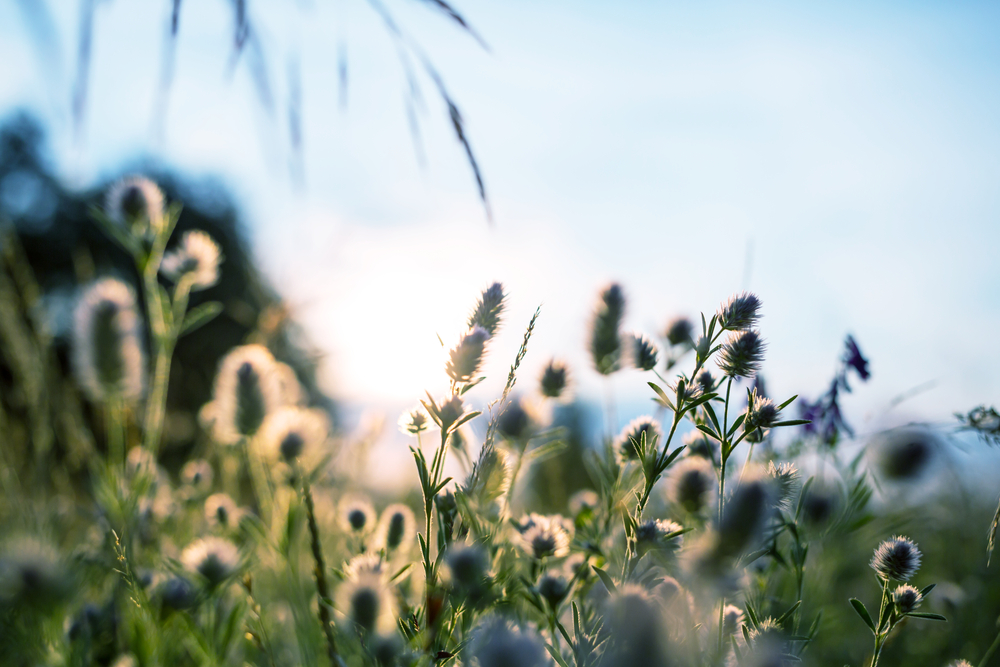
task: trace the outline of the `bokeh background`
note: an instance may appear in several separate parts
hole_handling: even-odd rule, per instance
[[[543,363],[554,354],[570,362],[577,398],[597,409],[607,391],[585,357],[586,330],[594,296],[608,280],[621,281],[628,297],[627,327],[657,335],[671,316],[710,312],[734,290],[753,289],[765,303],[762,331],[770,345],[764,372],[772,396],[822,393],[849,331],[872,361],[873,379],[842,403],[860,436],[911,421],[949,423],[953,412],[995,402],[1000,360],[991,338],[1000,325],[1000,279],[995,264],[1000,206],[1000,48],[995,37],[1000,8],[990,3],[706,3],[469,1],[457,5],[474,34],[426,2],[248,2],[243,47],[231,2],[185,2],[171,38],[172,3],[134,0],[11,0],[0,5],[0,112],[28,109],[46,131],[48,165],[68,188],[84,191],[128,170],[170,170],[223,185],[237,203],[251,251],[321,357],[317,382],[339,402],[342,428],[349,431],[384,414],[380,451],[400,466],[372,481],[389,485],[414,482],[394,419],[424,394],[446,389],[440,338],[452,344],[480,288],[496,279],[511,293],[508,325],[491,349],[480,405],[498,393],[532,311],[543,308],[519,386],[528,392]],[[421,52],[433,64],[457,105],[485,182],[490,220],[440,94],[418,59]],[[644,376],[625,370],[611,380],[621,423],[651,408]],[[32,205],[23,188],[4,181],[0,194],[7,211]],[[970,453],[991,480],[1000,468],[995,449]],[[395,40],[381,12],[390,12],[408,41]],[[45,233],[43,218],[21,223],[29,233]]]

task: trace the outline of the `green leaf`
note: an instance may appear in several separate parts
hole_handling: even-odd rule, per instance
[[[939,614],[919,612],[911,612],[905,615],[909,617],[940,621],[947,621],[946,617]]]
[[[565,441],[560,440],[544,444],[531,450],[524,455],[523,461],[523,465],[532,462],[539,462],[547,460],[558,455],[567,449],[567,445]]]
[[[936,584],[931,584],[926,587],[919,592],[921,592],[921,596],[922,598],[926,598],[929,594],[936,586]]]
[[[595,566],[591,566],[598,575],[610,593],[617,593],[617,587],[608,573],[602,569]]]
[[[809,489],[814,481],[815,477],[811,475],[802,486],[800,490],[795,513],[795,519],[798,520],[803,506],[804,500],[806,497]]]
[[[864,604],[859,600],[851,597],[850,602],[857,613],[870,629],[873,633],[876,633],[876,629],[875,624]]]
[[[547,650],[554,660],[562,667],[570,667],[566,661],[561,657],[556,649],[550,644],[546,643],[545,646]]]
[[[801,605],[803,601],[799,600],[790,607],[782,616],[777,619],[777,624],[782,625]]]
[[[743,413],[738,416],[729,430],[727,436],[731,438],[732,436],[745,421],[746,413]]]
[[[713,407],[710,402],[705,405],[705,411],[712,423],[716,432],[721,432],[722,430],[718,419]]]
[[[177,337],[179,337],[198,329],[208,323],[220,314],[223,310],[223,305],[219,302],[212,301],[200,305],[190,310],[186,315]]]
[[[702,424],[698,424],[697,427],[702,432],[716,440],[721,442],[722,438],[714,431],[709,427]]]
[[[788,399],[777,407],[777,411],[780,411],[792,403],[798,396],[799,395],[795,395]]]
[[[666,405],[670,405],[670,400],[666,393],[663,390],[663,389],[656,384],[652,382],[646,383],[651,387],[658,396],[661,402]]]
[[[96,206],[91,206],[90,211],[91,215],[101,229],[109,238],[120,246],[124,250],[138,260],[142,252],[141,247],[137,239],[133,236],[129,230],[108,218],[101,209]]]
[[[481,411],[474,411],[464,415],[459,419],[450,427],[449,431],[453,432],[463,425],[469,421],[482,414]]]
[[[778,427],[791,426],[802,425],[812,423],[811,420],[797,419],[792,420],[788,420],[777,422],[772,424],[771,427]]]

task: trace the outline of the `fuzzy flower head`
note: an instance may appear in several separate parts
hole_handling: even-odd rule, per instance
[[[358,496],[351,495],[343,498],[340,503],[340,511],[341,523],[344,528],[352,533],[361,534],[371,529],[375,521],[375,512],[370,502],[365,498]]]
[[[765,397],[754,389],[748,396],[748,403],[743,424],[743,431],[750,433],[758,429],[766,429],[771,427],[777,420],[779,412],[777,407],[771,399]]]
[[[731,332],[728,336],[720,351],[718,365],[724,375],[731,378],[740,377],[752,377],[760,368],[762,362],[765,345],[757,330],[748,329]]]
[[[584,512],[593,513],[600,507],[600,497],[593,489],[582,489],[571,496],[568,503],[570,512],[572,516],[577,516]]]
[[[259,439],[263,451],[269,460],[281,460],[291,463],[301,458],[306,458],[317,453],[327,439],[329,426],[326,416],[323,411],[287,406],[279,408],[267,415],[260,428]]]
[[[140,339],[140,322],[136,310],[135,296],[131,288],[117,279],[105,278],[94,283],[84,291],[75,310],[72,354],[73,368],[79,384],[90,399],[96,402],[103,402],[110,399],[133,401],[143,394],[145,379],[145,366],[143,349]]]
[[[549,661],[541,638],[533,630],[516,628],[510,623],[499,617],[494,617],[482,622],[475,631],[471,646],[471,653],[475,659],[478,667],[544,667]]]
[[[217,493],[209,496],[205,501],[205,518],[209,525],[214,528],[228,529],[237,526],[242,517],[242,511],[237,505],[235,501],[226,493]]]
[[[155,234],[162,230],[165,222],[164,209],[164,195],[158,186],[149,179],[141,176],[129,176],[115,183],[107,192],[105,203],[105,214],[113,221],[119,224],[128,226],[139,235]]]
[[[0,609],[11,608],[15,610],[15,618],[18,611],[28,607],[47,608],[66,598],[72,591],[72,583],[68,566],[53,545],[34,537],[19,537],[10,540],[0,551]]]
[[[723,330],[737,331],[749,329],[754,326],[760,317],[759,313],[761,302],[755,294],[743,292],[729,298],[720,308],[717,313],[718,321]]]
[[[464,383],[472,381],[480,373],[480,369],[484,356],[486,343],[491,337],[489,332],[481,326],[476,325],[460,339],[459,343],[450,351],[446,369],[448,376],[456,383]]]
[[[628,345],[631,363],[635,368],[646,371],[654,369],[658,362],[658,350],[655,344],[647,337],[641,334],[630,334]]]
[[[793,463],[787,462],[775,463],[770,461],[766,470],[767,478],[771,481],[774,491],[774,498],[778,507],[784,510],[789,509],[791,501],[796,489],[800,475],[798,470]]]
[[[725,636],[732,636],[737,632],[744,622],[744,615],[742,610],[734,605],[728,604],[723,611],[723,632]]]
[[[671,520],[649,519],[639,524],[636,528],[636,541],[641,549],[676,549],[681,546],[683,538],[683,526]]]
[[[161,265],[161,272],[176,284],[185,278],[189,283],[191,291],[203,290],[215,285],[219,278],[219,266],[223,259],[218,245],[206,232],[199,230],[184,232],[177,247],[164,255]]]
[[[618,587],[606,603],[605,624],[611,631],[612,644],[602,664],[608,667],[623,665],[655,665],[668,664],[666,653],[668,649],[663,610],[646,589],[636,584],[629,583]]]
[[[932,468],[931,464],[939,453],[940,445],[935,434],[928,429],[919,427],[906,427],[886,432],[877,438],[870,450],[870,454],[883,477],[889,480],[902,482],[918,480]]]
[[[705,369],[699,373],[695,379],[696,384],[701,387],[702,393],[710,393],[715,390],[716,383],[716,379],[714,378],[709,370]]]
[[[489,567],[489,556],[485,549],[479,544],[454,543],[449,547],[444,560],[451,582],[462,589],[473,590],[479,588],[487,574]]]
[[[959,659],[961,660],[956,660],[948,663],[947,667],[974,667],[971,663],[963,659]]]
[[[539,579],[537,587],[538,592],[550,605],[553,609],[557,609],[559,604],[565,599],[570,589],[570,582],[562,571],[551,570],[544,573]]]
[[[601,375],[608,375],[619,369],[622,350],[622,343],[620,329],[625,310],[625,297],[620,285],[614,283],[602,290],[592,321],[589,348],[594,367]]]
[[[883,580],[907,581],[913,577],[919,568],[921,560],[921,553],[916,544],[908,538],[903,536],[896,536],[883,542],[876,548],[870,565]]]
[[[404,554],[408,551],[416,536],[416,523],[414,515],[410,508],[405,505],[397,503],[389,506],[382,513],[376,533],[376,543],[380,549],[384,548],[388,554]]]
[[[344,565],[343,571],[347,580],[356,580],[362,577],[372,575],[380,577],[384,579],[388,577],[388,570],[386,565],[379,554],[365,553],[354,557]]]
[[[502,314],[505,308],[505,296],[502,283],[495,282],[482,292],[476,307],[469,317],[468,326],[470,330],[480,327],[487,332],[489,336],[495,335],[500,327]]]
[[[429,428],[429,421],[426,413],[423,409],[419,407],[405,412],[400,416],[398,424],[401,432],[405,434],[416,435],[425,431]]]
[[[638,452],[644,436],[647,450],[655,449],[662,436],[659,424],[649,415],[636,418],[625,427],[619,435],[616,441],[616,447],[623,461],[633,461],[638,460]]]
[[[566,365],[559,361],[553,359],[547,364],[542,373],[540,380],[540,389],[543,396],[550,398],[559,398],[567,387],[568,379],[568,371]]]
[[[509,402],[500,414],[497,420],[497,431],[505,440],[516,442],[522,442],[531,438],[536,432],[537,421],[530,408],[523,399],[516,399]]]
[[[181,470],[181,479],[184,485],[197,495],[202,496],[211,490],[214,477],[214,471],[210,464],[205,459],[194,459],[187,462]]]
[[[673,346],[685,344],[692,344],[693,327],[691,321],[685,317],[677,317],[669,322],[665,331],[665,339]]]
[[[369,572],[365,572],[345,581],[339,587],[336,594],[337,608],[343,613],[354,628],[366,634],[389,630],[395,623],[393,597],[382,575]]]
[[[683,436],[682,441],[686,448],[687,455],[702,458],[710,462],[719,462],[721,457],[720,443],[716,440],[708,436],[700,430],[694,429]]]
[[[746,553],[759,542],[765,527],[772,514],[774,503],[774,495],[772,487],[765,479],[751,477],[743,481],[726,504],[719,527],[716,554],[723,558],[734,558]]]
[[[203,577],[210,588],[217,586],[237,572],[240,566],[240,557],[237,547],[229,540],[217,537],[207,537],[195,541],[185,548],[180,559],[186,569]]]
[[[235,444],[243,438],[255,435],[268,415],[275,411],[282,404],[282,393],[278,375],[275,371],[276,362],[268,349],[260,345],[246,345],[235,348],[223,358],[215,381],[213,406],[214,436],[221,444]]]
[[[923,597],[920,591],[911,585],[905,584],[896,588],[892,595],[893,602],[900,613],[905,614],[914,611],[923,602]]]
[[[571,539],[570,526],[567,520],[561,516],[546,516],[531,514],[521,524],[520,545],[525,552],[537,559],[550,558],[559,558],[568,554]]]
[[[689,512],[698,513],[710,505],[717,482],[711,463],[707,460],[699,456],[689,456],[680,461],[674,468],[669,480],[669,497],[671,501],[681,506]]]

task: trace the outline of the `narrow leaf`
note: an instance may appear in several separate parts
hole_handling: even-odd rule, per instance
[[[876,634],[876,629],[875,624],[864,604],[859,600],[851,597],[850,602],[857,613],[870,629]]]
[[[601,579],[610,593],[617,593],[617,587],[612,579],[608,573],[602,569],[596,566],[592,566],[592,567]]]
[[[223,311],[222,303],[213,301],[202,304],[189,311],[185,317],[180,329],[178,336],[182,336],[195,330],[203,326],[208,323],[216,317]]]

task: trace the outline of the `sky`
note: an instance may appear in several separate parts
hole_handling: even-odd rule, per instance
[[[446,388],[441,342],[455,342],[480,289],[499,279],[511,294],[507,326],[491,345],[486,382],[473,400],[484,404],[498,393],[531,314],[542,305],[520,384],[528,394],[542,365],[553,355],[568,360],[578,396],[599,401],[607,390],[585,357],[586,328],[599,289],[619,280],[628,298],[626,328],[655,336],[673,315],[710,315],[729,294],[748,288],[761,296],[768,351],[763,371],[773,396],[817,396],[830,380],[845,334],[852,333],[872,363],[873,380],[845,399],[845,408],[863,433],[914,420],[941,422],[980,403],[996,403],[1000,359],[990,340],[1000,325],[1000,280],[994,259],[1000,236],[1000,46],[995,37],[1000,7],[983,2],[571,2],[528,0],[454,2],[489,47],[485,48],[425,2],[384,0],[390,12],[435,65],[460,108],[495,213],[488,223],[467,163],[429,78],[418,71],[420,142],[413,141],[407,113],[407,80],[394,43],[369,2],[248,2],[272,85],[273,111],[258,102],[246,54],[232,65],[232,23],[228,1],[183,3],[174,82],[165,110],[155,94],[169,2],[115,0],[97,4],[93,63],[82,139],[75,139],[69,114],[79,7],[73,0],[48,1],[60,49],[39,53],[24,20],[23,3],[0,3],[0,111],[27,105],[48,121],[59,169],[69,183],[90,184],[145,156],[199,175],[220,175],[242,205],[259,260],[322,350],[325,386],[356,410],[384,410],[391,425],[400,408]],[[623,422],[649,409],[647,376],[624,370],[609,382]],[[296,64],[301,70],[303,179],[293,177],[296,155],[289,149],[287,108]],[[340,44],[346,44],[349,79],[344,104],[336,69]],[[917,386],[926,388],[896,407],[893,399]],[[164,111],[162,131],[153,130],[157,109]]]

